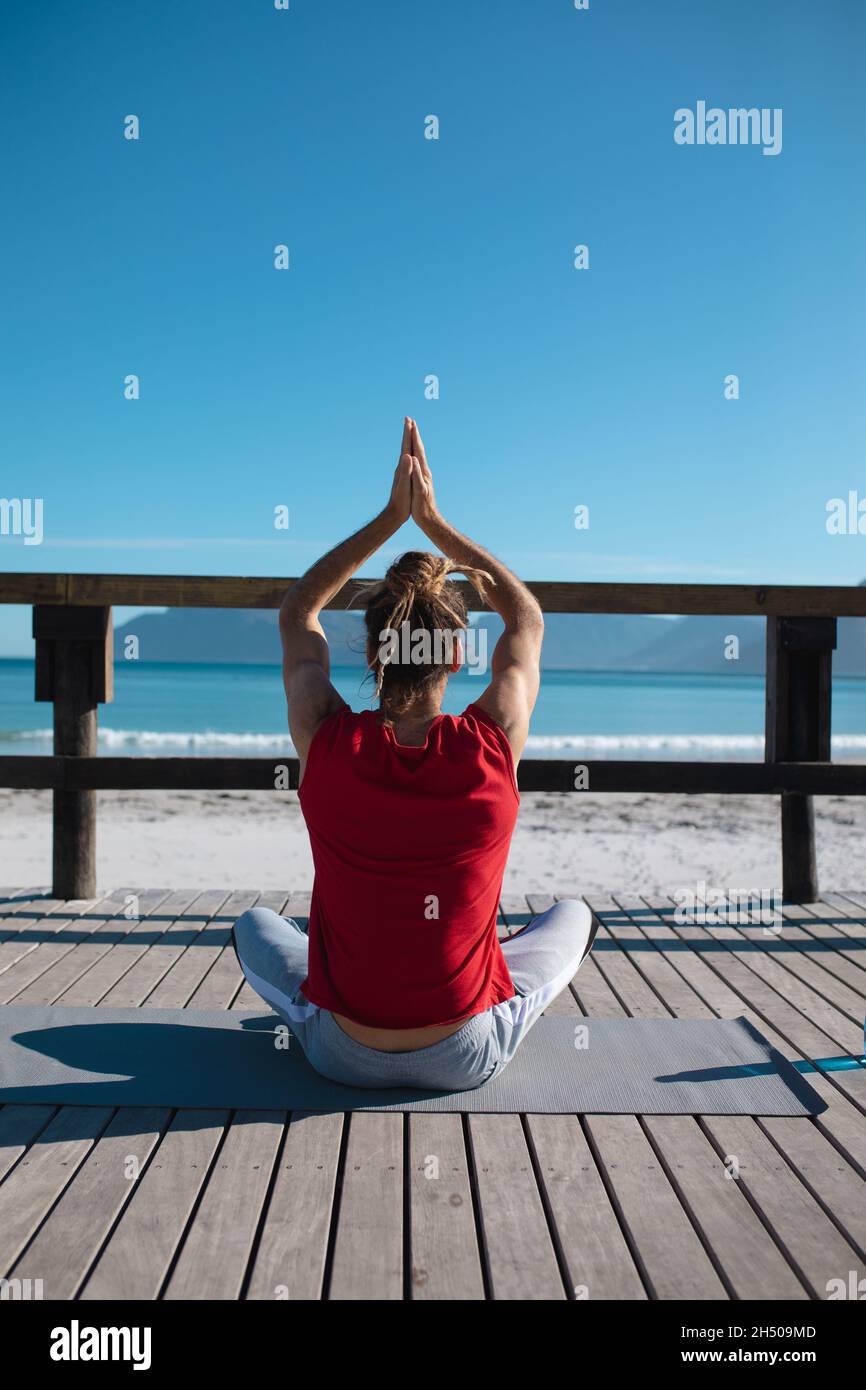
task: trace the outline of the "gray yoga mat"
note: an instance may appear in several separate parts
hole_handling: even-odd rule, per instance
[[[803,1078],[746,1020],[577,1019],[563,1015],[543,1017],[527,1035],[510,1064],[496,1077],[476,1090],[445,1093],[402,1088],[372,1091],[333,1083],[314,1072],[293,1038],[287,1050],[275,1047],[277,1018],[259,1013],[132,1008],[82,1008],[14,1005],[0,1006],[0,1102],[219,1109],[368,1110],[523,1113],[728,1114],[799,1116],[820,1113],[827,1106]]]

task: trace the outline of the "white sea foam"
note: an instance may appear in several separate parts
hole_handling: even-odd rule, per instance
[[[196,732],[164,732],[144,730],[122,730],[104,729],[99,731],[99,739],[108,748],[131,746],[149,747],[154,746],[199,748],[204,747],[242,747],[252,750],[261,748],[286,747],[290,742],[288,731],[277,733],[256,733],[222,732],[209,730]]]
[[[284,751],[292,746],[288,732],[274,734],[206,731],[190,732],[143,730],[124,730],[101,728],[97,731],[99,746],[106,751],[141,748],[150,751],[161,749],[243,748],[253,752],[259,749],[279,748]],[[54,736],[51,729],[0,732],[0,741],[50,742]]]
[[[701,753],[718,756],[753,754],[764,756],[764,738],[760,735],[666,734],[634,735],[567,734],[563,735],[529,735],[526,746],[526,754],[544,757],[560,756],[572,752],[582,752],[599,756],[626,754],[696,755]],[[833,735],[832,740],[833,751],[839,753],[866,750],[866,735]]]
[[[741,735],[687,735],[665,734],[633,735],[567,734],[563,735],[530,735],[527,741],[527,751],[535,751],[541,754],[554,750],[582,749],[597,752],[633,751],[638,752],[670,751],[689,752],[699,749],[723,752],[744,751],[763,751],[764,741],[763,736]]]
[[[550,758],[582,754],[588,757],[652,757],[737,759],[763,756],[764,740],[761,735],[683,734],[615,734],[570,733],[551,735],[529,735],[524,756]],[[274,749],[290,754],[292,747],[288,732],[258,733],[205,730],[196,732],[113,729],[102,727],[98,734],[100,748],[107,752],[143,750],[154,755],[160,751],[190,750],[194,751],[240,749],[252,755]],[[866,752],[866,734],[837,734],[832,737],[832,751],[838,755],[852,755]],[[0,741],[50,742],[54,734],[49,727],[37,730],[0,731]]]

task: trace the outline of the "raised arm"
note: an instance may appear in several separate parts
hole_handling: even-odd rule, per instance
[[[510,743],[516,765],[522,753],[528,734],[530,717],[537,698],[540,681],[540,657],[544,626],[542,610],[531,592],[506,566],[478,544],[459,532],[442,517],[436,505],[432,477],[416,422],[411,420],[412,486],[412,516],[429,540],[456,563],[486,570],[496,583],[486,596],[491,606],[502,617],[505,628],[494,649],[491,666],[491,681],[476,703],[501,725]]]
[[[320,611],[354,574],[405,522],[410,514],[412,461],[408,448],[412,429],[408,419],[404,423],[403,444],[388,503],[373,520],[318,560],[288,591],[281,605],[279,619],[283,653],[283,674],[291,736],[300,759],[302,775],[310,743],[320,723],[345,704],[329,680],[330,663],[327,641],[319,619]]]

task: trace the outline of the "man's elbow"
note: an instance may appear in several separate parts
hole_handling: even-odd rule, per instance
[[[521,620],[527,631],[533,632],[539,639],[543,637],[545,624],[543,611],[540,605],[533,595],[529,595],[526,611]]]
[[[302,624],[304,615],[303,606],[297,585],[294,585],[285,595],[279,610],[279,624],[281,629],[294,629]]]
[[[544,633],[544,614],[534,597],[530,596],[528,600],[505,622],[505,632],[524,643],[530,641],[540,649]]]

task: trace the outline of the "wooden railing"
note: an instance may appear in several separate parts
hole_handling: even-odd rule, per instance
[[[866,793],[866,766],[830,762],[831,665],[838,617],[866,617],[866,587],[854,587],[534,582],[529,585],[545,612],[760,616],[768,618],[764,763],[522,759],[517,775],[521,791],[575,792],[575,766],[586,769],[580,789],[602,792],[776,794],[780,796],[784,900],[813,902],[818,896],[812,797],[816,795],[861,795]],[[275,768],[287,768],[290,787],[297,786],[298,764],[296,759],[208,757],[97,757],[97,706],[112,699],[113,662],[111,606],[277,608],[294,579],[170,576],[0,573],[0,603],[32,604],[36,657],[35,699],[54,703],[54,756],[0,756],[0,786],[53,789],[53,893],[60,898],[90,898],[96,889],[96,791],[104,789],[275,789]],[[357,603],[358,587],[352,582],[327,607],[347,610]],[[484,608],[469,585],[461,585],[472,609]]]

